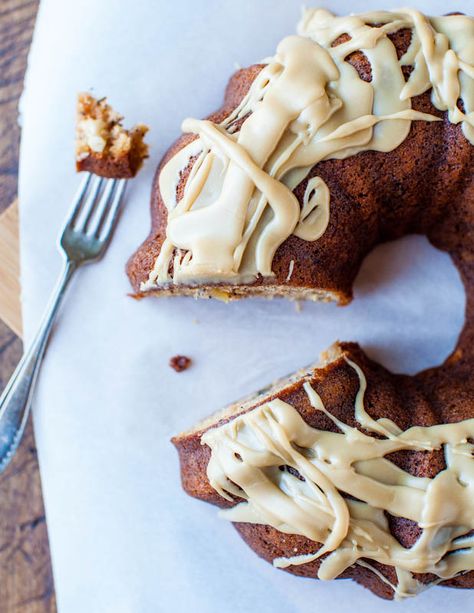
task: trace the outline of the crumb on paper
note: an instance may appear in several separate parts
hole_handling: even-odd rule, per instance
[[[295,310],[298,314],[299,313],[302,311],[302,304],[300,300],[296,300],[295,303]]]
[[[191,366],[192,362],[191,358],[183,355],[177,355],[170,358],[169,364],[173,369],[177,372],[181,372],[188,369]]]

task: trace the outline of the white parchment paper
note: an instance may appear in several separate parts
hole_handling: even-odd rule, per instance
[[[397,371],[411,373],[442,361],[452,349],[463,321],[464,295],[458,275],[447,256],[432,249],[425,239],[412,237],[378,249],[366,261],[358,279],[354,303],[345,309],[330,305],[306,304],[300,314],[289,302],[253,300],[227,305],[218,302],[175,299],[132,301],[124,271],[125,261],[149,231],[148,199],[154,167],[177,134],[185,116],[203,116],[220,105],[226,81],[237,63],[244,66],[273,53],[278,40],[294,31],[300,12],[300,0],[200,0],[42,0],[22,104],[23,128],[20,183],[23,308],[26,340],[31,338],[61,265],[54,241],[78,182],[73,163],[73,128],[76,91],[92,88],[99,95],[106,95],[129,122],[142,121],[151,126],[152,157],[139,177],[129,186],[125,210],[115,238],[103,262],[81,270],[69,294],[45,360],[35,404],[36,431],[59,609],[60,613],[123,613],[256,611],[260,613],[326,611],[444,611],[474,602],[470,593],[437,588],[401,605],[383,602],[352,582],[325,583],[295,578],[261,561],[240,539],[230,524],[216,518],[216,509],[186,496],[180,488],[177,455],[168,438],[212,411],[313,360],[336,339],[359,341],[371,356]],[[326,6],[340,12],[380,8],[380,1],[327,1]],[[468,9],[469,2],[411,1],[432,13]],[[194,367],[178,375],[167,366],[170,356],[179,353],[193,357]]]

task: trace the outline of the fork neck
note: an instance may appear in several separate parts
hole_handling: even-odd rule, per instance
[[[57,313],[64,297],[67,288],[72,277],[78,266],[76,263],[68,259],[65,259],[62,271],[57,281],[47,305],[38,331],[31,344],[31,348],[36,345],[35,350],[41,345],[46,344],[46,340],[49,332],[54,322]]]

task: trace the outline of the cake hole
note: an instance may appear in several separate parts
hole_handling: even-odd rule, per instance
[[[354,287],[354,301],[349,307],[355,328],[359,317],[365,322],[364,337],[355,336],[370,357],[395,372],[413,374],[421,370],[441,364],[453,351],[464,323],[465,303],[465,292],[460,276],[449,255],[433,247],[425,237],[412,235],[379,246],[370,253],[363,263]]]

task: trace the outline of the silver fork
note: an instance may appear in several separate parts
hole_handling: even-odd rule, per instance
[[[73,275],[80,265],[100,259],[106,250],[116,225],[126,184],[125,179],[105,179],[87,174],[82,182],[73,202],[70,212],[60,236],[58,246],[64,257],[64,266],[35,337],[19,363],[0,398],[0,473],[4,471],[19,446],[27,421],[38,374],[53,324],[66,290]]]

